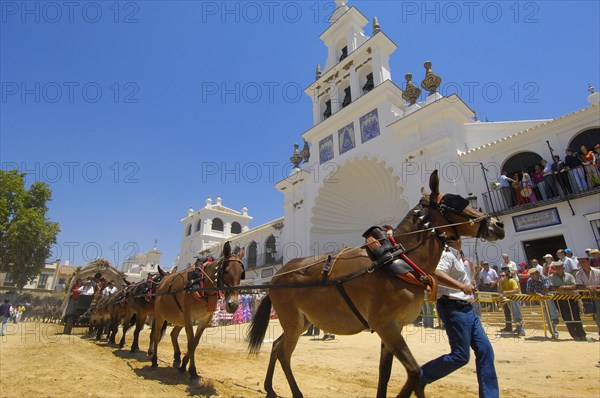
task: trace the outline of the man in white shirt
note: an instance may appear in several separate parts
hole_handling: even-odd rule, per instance
[[[575,276],[578,270],[577,263],[571,258],[566,255],[566,251],[571,249],[560,249],[557,251],[557,255],[560,261],[562,261],[564,265],[564,272],[570,273],[571,275]]]
[[[511,260],[510,259],[508,254],[504,253],[501,255],[503,259],[503,263],[500,267],[500,269],[508,267],[512,274],[517,272],[517,266],[515,262]]]
[[[536,258],[535,258],[531,260],[531,268],[536,268],[540,274],[540,275],[544,275],[542,264],[541,266]]]
[[[116,286],[114,286],[114,283],[111,279],[111,282],[110,280],[102,293],[103,296],[110,296],[116,292],[117,290]]]
[[[517,183],[517,181],[507,176],[506,170],[503,170],[500,177],[498,179],[500,186],[500,191],[503,197],[504,201],[504,209],[508,208],[513,207],[515,202],[513,194],[512,184]]]
[[[581,268],[577,273],[575,278],[578,289],[585,289],[589,290],[591,294],[598,294],[600,291],[600,269],[592,268],[588,257],[579,257]],[[599,336],[600,338],[600,299],[592,299],[595,312],[596,324],[597,322]]]
[[[78,289],[81,295],[93,295],[94,293],[94,287],[91,279],[89,277],[85,284]]]
[[[553,198],[558,196],[558,190],[556,186],[556,181],[550,164],[544,159],[542,159],[541,164],[543,168],[543,176],[546,190],[546,194],[549,199]]]
[[[495,270],[490,268],[490,265],[488,261],[482,261],[482,269],[480,272],[480,277],[482,285],[481,291],[491,292],[495,292],[498,279],[498,275]]]
[[[440,283],[438,288],[436,306],[438,315],[444,324],[450,345],[451,352],[426,363],[421,368],[421,385],[424,386],[442,378],[465,365],[469,362],[471,347],[475,353],[477,378],[479,383],[479,397],[495,398],[499,397],[499,391],[498,380],[494,364],[494,353],[493,348],[481,324],[480,319],[475,313],[472,306],[474,289],[465,270],[464,264],[459,257],[460,241],[456,241],[453,246],[457,248],[450,248],[443,252],[434,274]]]

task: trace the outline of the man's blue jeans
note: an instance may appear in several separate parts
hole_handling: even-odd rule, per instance
[[[476,360],[476,369],[479,386],[479,396],[487,398],[499,398],[499,386],[494,364],[494,354],[492,346],[480,322],[480,318],[476,316],[471,305],[463,305],[453,300],[447,299],[439,299],[436,304],[438,315],[444,324],[449,341],[451,353],[439,357],[422,366],[422,383],[430,383],[442,378],[467,364],[470,357],[470,347],[475,352]]]

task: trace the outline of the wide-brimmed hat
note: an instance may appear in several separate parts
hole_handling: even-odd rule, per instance
[[[564,263],[563,262],[559,260],[560,261],[553,261],[552,263],[552,267],[563,266],[564,266]]]
[[[550,254],[547,254],[542,257],[544,258],[552,258],[554,257]]]
[[[538,271],[537,267],[534,267],[528,270],[529,274],[530,275],[534,273],[539,273],[539,269]]]

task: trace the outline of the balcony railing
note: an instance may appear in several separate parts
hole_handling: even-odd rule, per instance
[[[519,211],[526,208],[539,206],[568,199],[600,193],[600,180],[596,177],[600,174],[595,166],[587,167],[580,167],[547,177],[543,181],[533,185],[533,189],[527,188],[521,184],[511,187],[493,189],[488,192],[482,193],[484,209],[487,213],[496,215]]]

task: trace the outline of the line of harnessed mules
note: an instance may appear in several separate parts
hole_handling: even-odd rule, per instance
[[[222,291],[239,291],[266,290],[274,288],[301,288],[335,286],[351,310],[366,328],[372,331],[366,320],[358,310],[345,290],[343,284],[358,277],[382,268],[391,276],[399,278],[408,283],[422,286],[429,294],[429,300],[436,300],[437,283],[433,276],[427,274],[409,258],[405,249],[393,236],[393,228],[387,225],[383,227],[374,226],[370,228],[361,235],[365,238],[365,248],[372,263],[367,268],[333,279],[329,279],[330,272],[340,252],[335,258],[329,254],[322,268],[322,280],[292,284],[274,284],[231,286],[221,286],[222,275],[227,263],[233,259],[240,261],[235,257],[223,259],[217,271],[217,286],[206,287],[204,267],[206,263],[214,261],[211,257],[196,257],[193,271],[187,274],[188,280],[184,287],[184,292],[194,294],[195,298],[215,301],[209,304],[209,308],[214,308],[216,300]],[[451,225],[453,221],[447,211],[452,210],[459,213],[468,205],[468,201],[457,195],[446,194],[444,198],[444,203],[437,203],[422,199],[420,203],[421,207],[436,207]],[[149,303],[158,295],[170,295],[175,296],[182,291],[171,291],[172,281],[167,292],[163,293],[156,293],[156,288],[163,276],[159,274],[150,274],[143,285],[141,293],[133,294],[130,298],[135,299],[143,296]],[[422,214],[420,208],[415,208],[414,213],[421,220],[426,221],[425,228],[435,235],[446,248],[446,242],[451,239],[443,232],[439,231],[426,214]],[[118,293],[115,302],[125,306],[128,298],[128,287]],[[216,291],[217,295],[205,295],[211,291]],[[459,236],[456,227],[452,227],[455,235]],[[175,300],[180,310],[182,306]],[[243,272],[242,279],[246,278]]]

